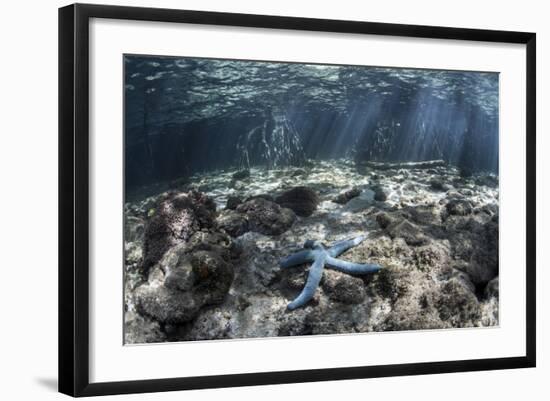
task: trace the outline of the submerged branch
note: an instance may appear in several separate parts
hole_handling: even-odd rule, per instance
[[[446,166],[446,162],[443,160],[429,160],[431,161],[409,162],[393,163],[381,162],[377,162],[369,161],[359,162],[359,164],[372,168],[381,170],[400,169],[427,169]]]

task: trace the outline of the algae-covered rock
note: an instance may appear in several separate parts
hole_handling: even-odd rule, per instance
[[[481,318],[481,309],[478,300],[473,292],[459,281],[452,279],[442,285],[441,290],[437,292],[435,303],[442,321],[449,323],[451,327],[469,327],[474,326],[477,321]]]
[[[354,198],[359,196],[361,193],[361,189],[357,187],[353,188],[342,193],[341,193],[333,199],[333,202],[340,204],[345,204],[350,200]]]
[[[213,227],[216,211],[216,206],[212,199],[202,193],[195,191],[185,193],[169,193],[165,198],[160,200],[153,215],[147,220],[145,229],[143,269],[146,271],[152,266],[159,261],[167,250],[181,242],[187,241],[196,231]]]
[[[237,237],[249,231],[249,224],[248,219],[245,214],[229,210],[221,213],[217,220],[219,227],[233,237]]]
[[[251,174],[250,171],[251,170],[246,169],[244,170],[240,170],[236,172],[232,175],[232,179],[235,180],[241,180],[249,178]]]
[[[383,202],[387,200],[387,191],[383,187],[379,185],[376,185],[371,188],[374,192],[374,200],[381,202]]]
[[[472,213],[472,208],[471,203],[466,200],[462,199],[451,199],[446,205],[446,210],[449,215],[453,215],[464,216]]]
[[[499,242],[498,231],[498,215],[485,222],[481,221],[476,218],[466,217],[462,217],[458,220],[447,220],[447,230],[455,258],[454,267],[468,274],[474,284],[479,285],[484,285],[498,275],[499,266],[498,253],[498,246]]]
[[[289,229],[296,219],[294,212],[290,209],[282,207],[276,203],[267,200],[262,198],[254,198],[238,206],[235,210],[240,214],[245,215],[249,223],[249,230],[268,235],[280,235]]]
[[[319,197],[316,191],[310,188],[303,186],[299,186],[286,191],[276,198],[275,201],[284,208],[288,208],[294,211],[299,216],[306,217],[311,216],[318,206],[319,201]]]
[[[233,265],[225,261],[228,255],[210,250],[199,250],[189,253],[185,245],[179,245],[169,250],[155,270],[150,275],[148,283],[136,288],[135,297],[136,308],[140,313],[164,324],[179,324],[184,323],[194,318],[201,307],[222,302],[228,292],[234,277]]]

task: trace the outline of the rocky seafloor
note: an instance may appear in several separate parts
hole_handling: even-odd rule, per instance
[[[499,289],[498,276],[498,177],[490,174],[461,176],[456,168],[439,163],[427,164],[376,164],[358,165],[347,159],[326,161],[312,161],[303,167],[217,171],[173,182],[168,190],[125,204],[125,340],[126,344],[176,341],[433,329],[498,326]],[[355,276],[326,268],[314,298],[303,307],[290,311],[286,307],[301,291],[306,281],[309,266],[305,265],[283,269],[278,265],[281,259],[300,250],[306,240],[317,240],[327,245],[361,235],[368,236],[363,242],[342,254],[339,258],[359,263],[377,263],[383,267],[379,273]]]

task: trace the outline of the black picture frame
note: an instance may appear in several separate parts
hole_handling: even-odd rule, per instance
[[[97,5],[73,4],[59,9],[59,339],[59,391],[72,396],[85,396],[227,387],[412,375],[534,367],[536,363],[536,295],[535,291],[536,269],[536,184],[535,179],[536,147],[536,33],[409,25],[211,12]],[[89,265],[89,141],[89,99],[89,22],[91,18],[169,22],[213,25],[395,36],[524,44],[526,48],[526,187],[526,327],[526,355],[518,357],[389,365],[205,376],[112,382],[89,383]]]

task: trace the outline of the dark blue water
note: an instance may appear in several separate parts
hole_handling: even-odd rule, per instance
[[[465,175],[481,171],[498,172],[498,104],[499,82],[498,73],[445,71],[354,66],[336,66],[164,57],[125,56],[125,140],[126,186],[128,191],[143,185],[181,178],[201,171],[258,166],[269,168],[304,164],[309,159],[328,159],[345,157],[358,161],[418,161],[440,159],[460,168]]]

